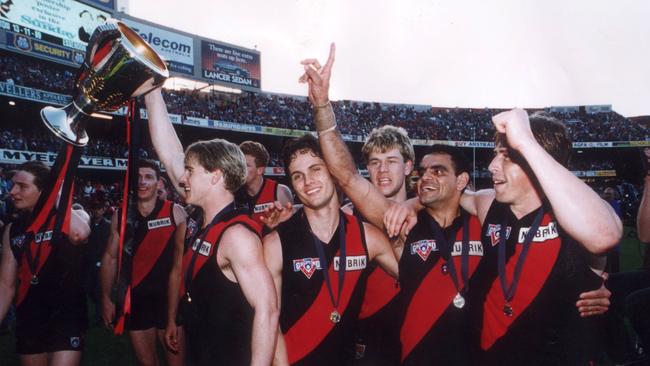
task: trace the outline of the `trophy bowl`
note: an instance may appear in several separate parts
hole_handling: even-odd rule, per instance
[[[164,61],[147,42],[142,39],[137,33],[120,21],[114,19],[110,19],[95,29],[88,44],[85,60],[79,70],[71,103],[61,108],[47,106],[41,110],[41,117],[46,126],[58,137],[75,146],[85,146],[89,139],[84,127],[86,118],[96,111],[115,112],[133,98],[145,94],[163,84],[169,76],[169,72]]]

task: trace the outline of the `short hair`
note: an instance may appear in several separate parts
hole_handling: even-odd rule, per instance
[[[34,177],[34,183],[39,191],[43,191],[44,188],[49,179],[50,173],[50,168],[41,161],[28,161],[19,165],[16,169],[16,171],[24,171],[33,175]]]
[[[282,152],[285,171],[286,176],[290,176],[289,167],[290,163],[296,158],[298,153],[303,153],[310,152],[322,159],[323,157],[318,141],[312,134],[306,134],[299,138],[295,138],[287,140],[283,148]]]
[[[185,162],[193,158],[205,169],[210,172],[219,170],[223,173],[225,188],[232,193],[236,192],[245,182],[247,174],[246,163],[244,155],[238,146],[225,140],[216,138],[212,140],[194,142],[186,148]]]
[[[270,158],[267,150],[261,143],[252,141],[244,141],[238,146],[244,154],[254,157],[256,167],[266,167],[268,164]]]
[[[447,145],[439,144],[431,145],[423,156],[434,154],[442,154],[450,156],[455,173],[456,177],[463,173],[471,174],[471,169],[470,164],[468,160],[459,148]]]
[[[534,112],[529,118],[531,130],[535,138],[542,148],[559,163],[568,168],[568,165],[572,150],[572,142],[566,127],[560,120],[545,112]],[[526,169],[532,174],[532,170],[530,170],[527,163],[519,153],[515,151],[509,146],[505,134],[497,133],[495,137],[495,145],[504,147],[508,149],[508,154],[512,160]]]
[[[161,177],[161,171],[159,166],[157,162],[153,160],[149,159],[139,159],[136,165],[138,169],[143,168],[149,168],[155,171],[156,179],[160,179]]]
[[[371,153],[377,151],[383,153],[393,148],[397,148],[400,152],[405,162],[409,160],[415,162],[415,155],[413,146],[408,136],[408,132],[403,128],[390,125],[386,125],[372,130],[362,148],[362,154],[367,164]]]

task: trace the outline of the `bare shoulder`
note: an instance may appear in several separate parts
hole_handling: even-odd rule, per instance
[[[253,250],[261,248],[261,241],[258,235],[252,231],[252,229],[243,224],[238,223],[227,228],[222,235],[220,246],[229,253],[233,254],[243,252],[249,252]]]
[[[180,205],[174,202],[173,207],[173,214],[175,221],[176,225],[184,224],[187,218],[187,214],[184,208]]]

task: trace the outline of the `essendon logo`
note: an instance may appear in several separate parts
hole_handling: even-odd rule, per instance
[[[198,228],[198,224],[197,221],[191,218],[189,218],[187,222],[186,235],[187,238],[189,238],[193,236]]]
[[[170,226],[172,225],[171,220],[172,219],[168,217],[166,218],[159,219],[153,220],[147,221],[148,229],[152,229]]]
[[[489,224],[487,229],[486,236],[490,237],[492,246],[499,244],[501,224]],[[510,226],[507,226],[506,231],[506,240],[510,238],[510,234],[512,229]]]
[[[27,235],[23,234],[21,235],[20,235],[11,239],[11,246],[17,248],[22,248],[26,240]]]
[[[266,208],[270,208],[274,206],[274,202],[270,202],[268,203],[259,204],[255,205],[254,210],[253,210],[255,214],[263,212]]]
[[[322,269],[319,258],[303,258],[301,259],[297,259],[293,260],[293,268],[294,272],[302,272],[309,280],[316,270]]]
[[[438,249],[436,245],[436,240],[421,240],[410,244],[410,253],[413,255],[417,254],[423,261],[426,261],[432,251],[437,251]]]

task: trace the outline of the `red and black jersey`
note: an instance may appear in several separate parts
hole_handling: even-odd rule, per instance
[[[275,201],[277,201],[277,193],[278,183],[272,179],[263,178],[263,183],[259,192],[253,197],[249,196],[244,185],[236,195],[236,201],[241,204],[247,207],[250,216],[263,227],[264,223],[260,219],[263,215],[265,209],[272,206]]]
[[[482,239],[485,255],[471,282],[470,301],[474,344],[477,360],[486,365],[559,364],[573,365],[588,364],[591,354],[588,328],[591,323],[580,317],[575,305],[580,293],[600,287],[602,280],[589,268],[586,251],[562,231],[550,210],[545,210],[539,227],[532,240],[514,296],[509,302],[513,314],[506,314],[505,300],[498,273],[498,244],[502,225],[506,225],[505,269],[507,284],[511,284],[515,267],[522,251],[522,243],[533,222],[536,210],[518,220],[507,204],[494,201],[489,210],[483,226]]]
[[[43,228],[31,236],[24,233],[30,221],[25,217],[13,223],[10,232],[10,247],[18,265],[18,281],[16,298],[17,314],[17,333],[21,330],[41,326],[53,321],[65,321],[79,325],[81,329],[87,328],[87,314],[85,293],[82,286],[81,275],[81,258],[85,249],[83,245],[73,245],[66,236],[62,234],[57,238],[53,238],[55,219],[54,211],[47,220]],[[33,274],[28,262],[30,256],[34,263],[37,257],[39,262],[34,264],[37,281],[32,281]],[[58,319],[63,312],[69,318],[63,319]],[[29,256],[27,250],[31,252]]]
[[[453,300],[460,290],[467,302],[467,291],[472,292],[473,288],[464,288],[462,277],[462,263],[461,252],[463,245],[464,222],[467,222],[468,245],[465,250],[468,266],[466,270],[468,278],[472,277],[482,258],[483,250],[480,239],[481,227],[477,217],[469,215],[466,211],[461,210],[461,215],[454,220],[451,225],[443,229],[433,222],[433,218],[424,210],[418,214],[418,221],[407,237],[399,264],[403,319],[400,334],[402,350],[401,355],[402,365],[426,365],[435,364],[460,365],[469,363],[469,355],[466,345],[468,341],[467,321],[468,315],[467,304],[460,308],[453,305]],[[446,247],[436,240],[437,236],[434,228],[441,230],[445,240],[451,247]],[[449,265],[445,259],[451,256],[456,271],[449,270]],[[455,272],[459,288],[457,289],[451,276]]]
[[[363,226],[355,217],[342,213],[345,227],[346,259],[344,282],[337,310],[341,315],[340,323],[334,323],[329,319],[334,307],[322,272],[327,269],[333,294],[336,298],[339,290],[340,249],[341,249],[339,226],[329,243],[321,243],[329,269],[322,266],[304,211],[300,210],[277,228],[282,245],[283,258],[280,325],[286,345],[289,361],[292,365],[342,365],[353,359],[354,350],[354,328],[361,304],[365,284],[363,280],[368,261],[368,253]]]
[[[189,291],[191,300],[191,306],[180,306],[182,322],[186,332],[189,355],[195,365],[249,365],[251,358],[251,341],[254,312],[244,295],[239,284],[228,279],[218,266],[217,257],[221,238],[226,229],[235,225],[242,225],[259,235],[258,226],[247,214],[245,210],[232,210],[224,215],[209,231],[201,242],[201,235],[195,236],[199,221],[188,222],[187,246],[183,259],[182,271],[184,278],[188,273],[188,269],[192,269],[189,289],[186,289],[185,280],[181,281],[180,293],[184,295]],[[193,237],[198,238],[192,243],[188,243]],[[182,302],[188,301],[185,297]]]
[[[173,212],[174,203],[167,200],[157,200],[155,207],[149,215],[145,217],[141,216],[137,209],[135,215],[135,230],[132,251],[132,274],[131,278],[132,296],[136,295],[138,292],[159,294],[162,300],[166,299],[168,278],[173,259],[174,235],[176,228],[176,223]]]

